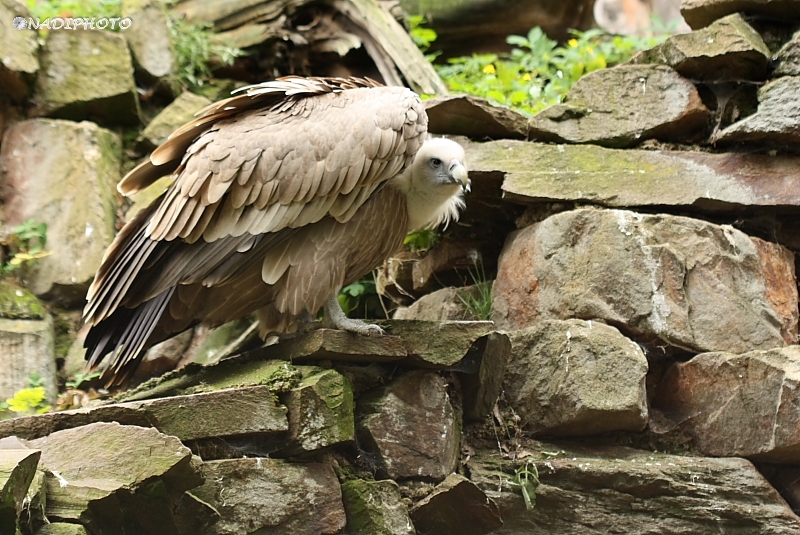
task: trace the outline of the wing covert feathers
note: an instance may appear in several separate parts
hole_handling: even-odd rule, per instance
[[[405,198],[384,184],[409,166],[427,134],[427,117],[418,96],[405,88],[385,87],[369,79],[311,78],[288,77],[244,88],[230,98],[206,107],[124,178],[117,188],[125,195],[140,190],[167,173],[175,177],[172,187],[121,230],[107,252],[87,297],[84,319],[93,326],[86,343],[90,365],[96,366],[110,351],[112,382],[125,379],[133,372],[144,349],[202,320],[217,325],[258,309],[276,330],[283,330],[306,311],[315,312],[335,290],[368,272],[400,246],[405,233]]]

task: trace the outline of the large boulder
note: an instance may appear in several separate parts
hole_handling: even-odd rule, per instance
[[[790,346],[785,348],[736,354],[719,352],[701,354],[684,363],[677,363],[670,367],[660,382],[654,406],[691,434],[696,445],[703,453],[715,456],[744,456],[771,463],[800,464],[800,415],[796,409],[800,404],[800,346]]]
[[[124,36],[131,50],[134,63],[139,73],[145,81],[152,83],[161,78],[171,75],[174,71],[176,62],[164,5],[159,0],[124,0],[122,4],[122,15],[131,19],[131,26],[125,31]]]
[[[120,178],[121,142],[117,135],[92,123],[45,119],[34,119],[15,124],[5,132],[0,150],[0,181],[7,193],[4,200],[6,223],[13,227],[30,218],[47,224],[47,248],[52,254],[36,261],[25,275],[26,286],[38,295],[77,304],[82,303],[87,289],[100,263],[103,253],[115,236],[116,206],[114,187]],[[55,31],[50,34],[80,33]]]
[[[779,64],[774,74],[780,76],[800,76],[800,31],[796,31],[791,40],[786,43],[775,55],[775,60]]]
[[[378,535],[412,535],[416,533],[401,495],[398,485],[393,480],[376,481],[358,480],[345,481],[342,485],[342,495],[347,518],[347,533]]]
[[[484,492],[468,479],[458,474],[451,474],[427,496],[413,507],[410,512],[415,527],[419,533],[435,533],[439,535],[485,535],[504,525],[497,506]]]
[[[741,352],[779,347],[797,342],[798,310],[794,255],[782,246],[748,236],[733,228],[679,216],[642,214],[620,210],[580,209],[557,214],[510,235],[502,253],[493,292],[494,321],[502,328],[514,329],[532,325],[539,320],[576,318],[604,320],[639,338],[691,352],[718,351]]]
[[[91,120],[102,124],[119,125],[138,125],[140,121],[138,95],[133,76],[133,67],[130,52],[124,38],[118,34],[101,30],[64,31],[50,31],[41,55],[41,63],[34,100],[36,114],[75,120]]]
[[[648,416],[645,383],[648,367],[647,359],[639,346],[619,333],[617,329],[601,323],[578,320],[545,320],[529,328],[512,332],[512,357],[507,367],[504,392],[507,400],[521,418],[520,423],[533,433],[549,435],[576,435],[583,436],[613,431],[641,431],[646,425]]]
[[[709,114],[693,84],[668,67],[659,65],[621,65],[614,68],[594,71],[581,78],[568,93],[563,104],[552,105],[530,119],[528,137],[533,140],[551,142],[591,143],[609,147],[628,148],[650,138],[662,140],[689,140],[703,133]]]

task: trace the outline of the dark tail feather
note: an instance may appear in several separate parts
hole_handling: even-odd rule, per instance
[[[134,309],[119,308],[110,316],[91,328],[84,343],[84,347],[87,348],[86,358],[90,369],[95,369],[108,353],[112,355],[106,367],[103,375],[107,388],[126,384],[135,371],[146,350],[150,347],[149,339],[165,310],[176,288],[172,287]]]

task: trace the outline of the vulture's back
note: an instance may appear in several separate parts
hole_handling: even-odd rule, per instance
[[[126,195],[139,190],[166,174],[174,174],[174,185],[122,229],[107,252],[89,291],[84,321],[93,325],[85,343],[90,366],[95,366],[111,352],[107,377],[110,383],[124,382],[135,369],[142,354],[148,347],[201,321],[220,324],[261,308],[277,328],[285,328],[306,311],[314,314],[326,299],[354,277],[360,277],[394,250],[405,235],[405,205],[385,183],[408,167],[426,136],[427,118],[417,95],[407,89],[383,87],[367,79],[309,79],[292,77],[249,87],[246,93],[209,106],[123,179],[118,188]]]

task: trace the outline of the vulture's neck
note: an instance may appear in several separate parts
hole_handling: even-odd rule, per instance
[[[444,223],[458,220],[459,210],[464,207],[461,188],[458,184],[448,185],[434,185],[423,179],[415,180],[412,171],[408,170],[393,181],[393,186],[406,194],[408,217],[408,233],[426,227],[434,227]]]

